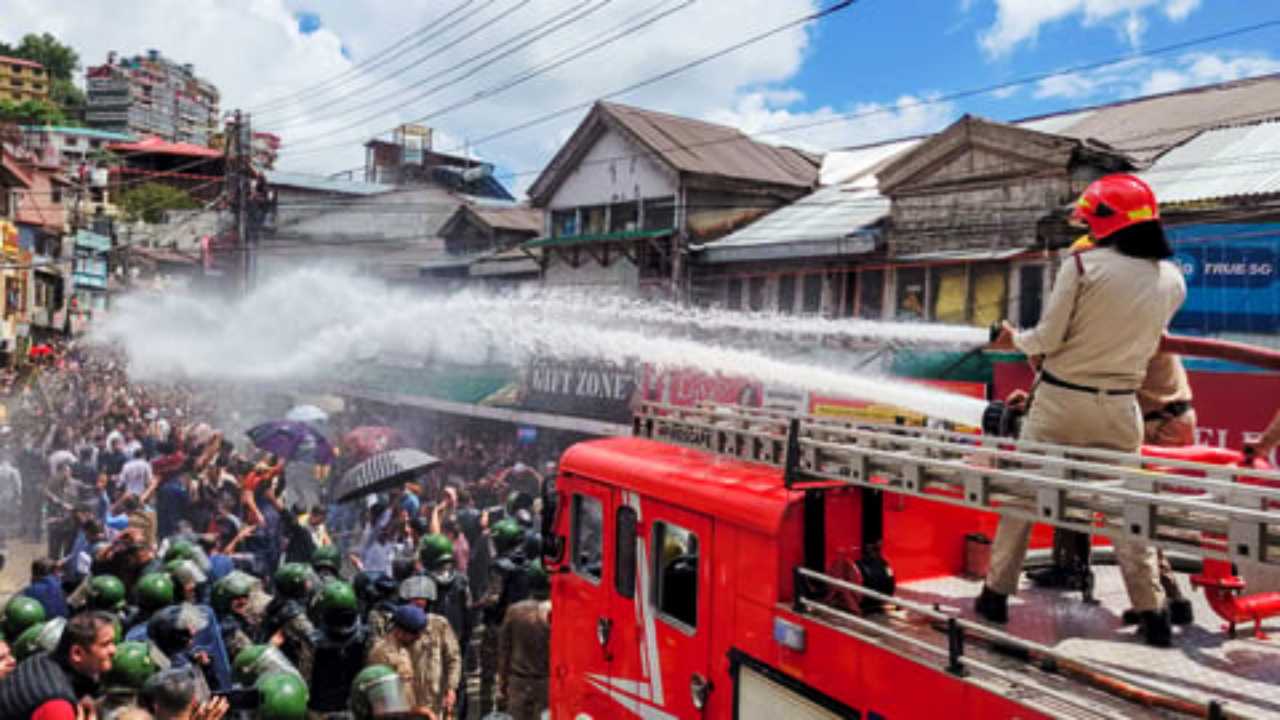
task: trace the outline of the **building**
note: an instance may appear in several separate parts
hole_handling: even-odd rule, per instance
[[[541,251],[546,285],[609,286],[640,296],[688,299],[688,256],[691,245],[711,243],[758,218],[809,193],[817,185],[819,160],[803,151],[757,142],[734,128],[613,103],[598,102],[528,190],[532,205],[547,212],[544,236],[524,244],[525,249]]]
[[[87,100],[86,121],[92,128],[141,136],[156,136],[172,142],[208,147],[219,124],[219,92],[212,83],[195,75],[193,65],[179,64],[163,56],[156,50],[149,50],[146,54],[119,60],[114,52],[109,54],[105,64],[86,69]]]
[[[544,225],[543,213],[537,209],[521,205],[500,205],[495,203],[482,205],[462,204],[437,232],[444,242],[446,256],[423,265],[421,269],[422,277],[430,279],[432,286],[457,286],[474,282],[494,287],[506,287],[539,281],[541,252],[524,250],[519,246],[541,235]]]
[[[34,152],[51,153],[58,157],[71,183],[68,211],[74,215],[73,223],[88,224],[96,217],[118,217],[118,210],[113,203],[109,185],[113,166],[119,161],[109,148],[112,144],[134,142],[133,136],[86,128],[55,126],[23,126],[23,146]]]
[[[405,125],[396,130],[391,141],[374,139],[366,143],[366,159],[364,178],[366,183],[396,186],[431,185],[457,193],[474,197],[511,202],[515,201],[507,190],[493,175],[494,166],[475,159],[434,151],[431,146],[433,136],[430,129],[419,126]]]
[[[107,293],[110,274],[110,254],[112,243],[110,236],[82,229],[75,232],[73,239],[73,294],[74,300],[71,304],[71,329],[74,334],[82,332],[107,311]]]
[[[182,142],[170,142],[155,136],[149,136],[133,142],[112,143],[106,147],[124,160],[111,168],[110,187],[117,196],[122,188],[152,182],[169,185],[187,192],[195,199],[207,201],[217,197],[224,190],[226,158],[222,152],[205,146]]]
[[[1132,170],[1149,178],[1161,199],[1165,221],[1176,240],[1188,225],[1204,224],[1203,235],[1222,236],[1224,223],[1267,223],[1275,221],[1273,172],[1262,159],[1278,149],[1271,119],[1280,117],[1274,99],[1280,91],[1280,75],[1271,75],[1080,109],[1008,123],[967,116],[935,135],[833,151],[824,158],[821,189],[714,244],[697,247],[695,272],[701,297],[718,306],[783,312],[984,325],[1005,318],[1024,326],[1035,324],[1060,260],[1060,253],[1079,233],[1065,223],[1071,202],[1091,179],[1109,171]],[[1237,319],[1235,332],[1260,327],[1259,314],[1280,315],[1280,295],[1252,294],[1253,319]],[[1202,332],[1224,332],[1206,320],[1184,313],[1173,325]]]
[[[5,56],[0,56],[0,100],[5,100],[19,102],[33,100],[48,101],[50,93],[50,80],[47,70],[39,62]]]

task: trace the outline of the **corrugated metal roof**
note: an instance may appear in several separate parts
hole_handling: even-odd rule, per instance
[[[670,165],[683,172],[727,177],[800,187],[811,187],[817,179],[817,158],[796,149],[771,145],[753,140],[736,128],[614,103],[600,102],[598,107],[632,133]]]
[[[502,207],[481,206],[470,209],[490,227],[525,232],[541,233],[543,229],[543,211],[526,206]]]
[[[268,183],[275,186],[292,187],[319,192],[326,192],[356,195],[372,195],[395,190],[393,186],[367,182],[327,178],[306,174],[292,173],[270,170],[265,173]]]
[[[822,188],[792,204],[779,208],[768,215],[714,243],[694,247],[695,252],[700,250],[702,262],[714,263],[810,256],[816,254],[864,254],[874,249],[874,240],[862,237],[853,237],[857,232],[888,214],[891,202],[872,188],[858,188],[845,185],[834,185]]]
[[[945,250],[896,256],[894,260],[907,262],[916,261],[995,261],[1008,259],[1030,252],[1024,248],[1008,248],[999,250],[983,249]]]
[[[875,172],[899,155],[913,148],[926,138],[911,138],[907,139],[831,151],[824,156],[820,174],[820,184],[825,185],[852,183],[854,187],[865,188],[875,188],[877,183]]]
[[[113,132],[90,128],[64,126],[40,125],[26,125],[21,128],[26,133],[42,133],[90,138],[116,142],[133,142],[136,138],[131,134]]]
[[[1205,131],[1193,139],[1161,156],[1151,168],[1140,174],[1152,187],[1163,205],[1231,197],[1280,193],[1280,122],[1267,122],[1253,125]]]

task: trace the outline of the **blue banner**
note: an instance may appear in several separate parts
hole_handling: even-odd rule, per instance
[[[1175,252],[1174,260],[1182,270],[1188,287],[1187,299],[1172,323],[1173,330],[1203,333],[1232,332],[1267,333],[1280,331],[1280,224],[1200,225],[1170,228],[1168,234]]]

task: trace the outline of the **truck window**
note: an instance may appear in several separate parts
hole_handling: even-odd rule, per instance
[[[617,512],[615,556],[615,587],[618,594],[626,598],[634,598],[636,570],[636,534],[637,518],[635,509],[623,505]]]
[[[697,596],[699,543],[696,535],[685,528],[666,522],[655,522],[653,533],[654,577],[658,580],[655,589],[659,618],[691,630],[697,627]]]
[[[578,494],[574,495],[572,528],[573,538],[573,568],[577,573],[597,582],[601,579],[602,559],[602,527],[603,515],[602,504],[598,499]]]

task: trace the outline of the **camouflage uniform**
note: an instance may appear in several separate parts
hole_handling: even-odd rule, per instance
[[[368,655],[366,665],[383,664],[392,667],[406,682],[410,693],[410,706],[427,706],[442,720],[447,717],[444,706],[446,694],[459,686],[462,670],[461,655],[457,641],[447,621],[440,616],[429,615],[427,625],[419,638],[410,646],[402,645],[392,633],[377,641]]]
[[[513,604],[507,612],[499,634],[498,682],[505,700],[505,709],[516,720],[539,720],[542,711],[548,708],[548,691],[550,648],[550,601],[531,599]]]
[[[483,612],[484,627],[481,639],[480,656],[480,713],[482,717],[503,704],[501,697],[495,698],[495,691],[499,690],[496,681],[498,669],[499,629],[507,609],[513,604],[525,599],[527,592],[526,572],[524,558],[512,556],[500,558],[491,566],[488,589],[477,604]]]

